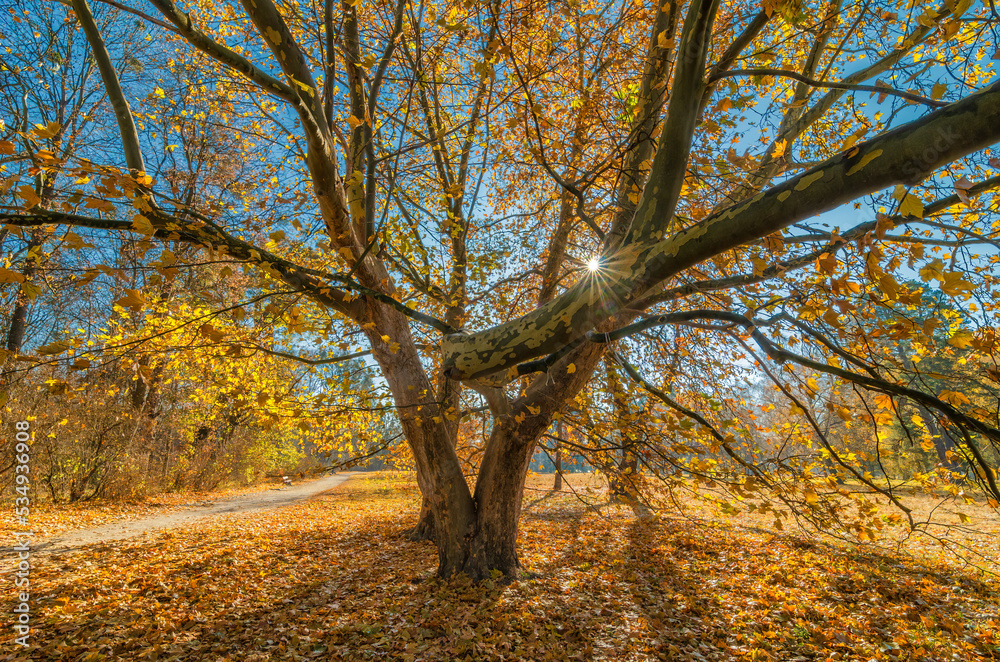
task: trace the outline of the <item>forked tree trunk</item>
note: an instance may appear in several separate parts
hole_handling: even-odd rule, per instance
[[[439,394],[439,400],[444,404],[444,424],[452,441],[457,441],[461,417],[460,406],[461,388],[459,384],[443,378]],[[429,501],[425,495],[422,499],[420,513],[416,525],[406,534],[411,541],[434,541],[436,528],[435,528],[433,512]]]
[[[395,310],[373,306],[369,311],[374,324],[367,333],[375,359],[380,364],[395,401],[405,435],[412,451],[419,484],[427,509],[431,512],[439,561],[438,574],[445,577],[463,573],[477,580],[500,574],[508,578],[516,577],[521,568],[516,548],[524,482],[538,437],[550,427],[555,412],[582,388],[603,354],[603,346],[589,345],[572,355],[576,368],[572,373],[558,366],[548,377],[536,381],[512,404],[501,398],[493,402],[494,426],[482,457],[474,495],[470,493],[454,445],[453,434],[418,355],[406,319]]]

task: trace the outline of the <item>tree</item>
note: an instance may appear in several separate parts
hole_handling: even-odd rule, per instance
[[[115,3],[145,24],[192,89],[217,84],[220,95],[202,94],[199,112],[224,125],[239,117],[261,160],[281,167],[218,209],[194,210],[169,194],[144,157],[154,149],[128,100],[86,0],[72,0],[120,127],[123,158],[102,164],[67,159],[49,166],[65,172],[67,208],[44,209],[20,187],[1,217],[8,227],[78,226],[200,246],[218,259],[255,266],[261,291],[287,288],[311,300],[311,314],[330,318],[325,330],[316,326],[313,348],[324,349],[357,331],[381,370],[407,440],[434,530],[441,575],[518,572],[516,541],[524,478],[537,441],[568,402],[590,382],[611,347],[628,374],[678,416],[707,429],[714,447],[758,483],[772,485],[786,504],[812,505],[811,488],[769,478],[767,467],[740,453],[733,436],[688,405],[739,406],[711,399],[705,385],[679,400],[642,377],[641,369],[663,364],[663,355],[632,340],[667,326],[679,337],[679,374],[702,343],[720,386],[742,361],[794,364],[893,399],[917,401],[952,421],[959,450],[989,494],[1000,499],[994,464],[981,448],[1000,443],[995,420],[895,380],[863,359],[864,339],[885,327],[853,312],[865,300],[893,308],[903,300],[898,283],[909,248],[937,242],[953,251],[941,287],[955,297],[973,293],[983,302],[976,351],[995,357],[994,255],[966,254],[970,240],[996,243],[993,209],[979,197],[998,186],[987,148],[1000,138],[1000,89],[978,57],[992,25],[989,9],[949,0],[936,9],[891,2],[867,4],[765,2],[762,8],[710,0],[654,6],[593,2],[280,2],[248,0],[235,7],[151,0],[157,14]],[[485,399],[492,418],[471,491],[456,449],[465,398]],[[810,218],[871,195],[849,227],[824,230]],[[835,358],[823,363],[785,347],[794,340],[823,348]],[[876,491],[885,491],[827,444],[832,461]],[[821,432],[803,400],[770,373],[810,426]],[[150,94],[163,93],[153,73],[144,83]],[[688,381],[673,376],[674,395]]]

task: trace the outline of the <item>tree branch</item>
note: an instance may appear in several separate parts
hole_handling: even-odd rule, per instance
[[[289,102],[295,102],[296,98],[294,91],[286,84],[263,71],[244,57],[216,41],[193,25],[190,15],[179,10],[172,0],[149,0],[177,29],[180,34],[191,44],[213,59],[238,72],[261,87],[265,91]]]
[[[72,5],[93,53],[118,124],[126,163],[133,176],[145,172],[145,168],[137,130],[132,113],[121,86],[118,76],[90,8],[86,0],[72,0]]]
[[[953,406],[936,397],[915,389],[888,381],[873,374],[864,375],[842,368],[813,360],[789,351],[775,344],[760,331],[760,326],[766,326],[785,318],[782,313],[766,320],[750,319],[743,315],[727,311],[705,310],[695,310],[650,317],[609,333],[590,334],[589,339],[595,342],[612,342],[660,325],[690,322],[696,319],[707,319],[723,321],[740,326],[749,331],[751,337],[767,356],[779,363],[792,362],[815,371],[832,375],[870,390],[911,399],[941,412],[962,429],[971,430],[1000,445],[1000,430],[963,413]],[[993,469],[976,446],[968,438],[964,450],[968,451],[982,470],[982,481],[993,496],[1000,499],[1000,491],[993,474]]]
[[[719,253],[756,240],[799,221],[834,208],[863,195],[900,183],[917,183],[940,166],[1000,141],[1000,83],[870,140],[772,188],[666,238],[664,229],[650,235],[648,243],[630,242],[604,260],[603,271],[583,280],[548,304],[516,320],[476,334],[446,336],[442,343],[445,370],[454,378],[464,379],[502,370],[533,357],[549,354],[593,328],[596,323],[619,311],[665,279]],[[670,196],[659,180],[652,178],[646,187],[651,203],[638,213],[666,220]],[[664,209],[651,202],[666,196]]]
[[[756,69],[741,69],[719,72],[715,76],[715,80],[731,77],[744,76],[771,76],[789,78],[813,87],[868,92],[896,96],[936,108],[946,107],[947,102],[937,101],[909,92],[898,90],[887,86],[883,86],[821,81],[808,77],[793,71],[765,68]]]

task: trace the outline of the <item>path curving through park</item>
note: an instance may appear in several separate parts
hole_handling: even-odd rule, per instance
[[[353,473],[343,473],[327,476],[297,485],[270,489],[197,505],[174,512],[126,520],[91,528],[66,531],[50,538],[32,542],[32,554],[56,554],[79,551],[83,546],[112,542],[135,537],[160,530],[174,528],[217,515],[246,513],[277,508],[303,501],[330,490],[346,481]]]

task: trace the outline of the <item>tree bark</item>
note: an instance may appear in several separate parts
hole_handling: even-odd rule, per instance
[[[463,570],[474,579],[488,578],[494,570],[509,578],[516,577],[521,569],[516,547],[525,478],[535,446],[535,439],[509,427],[509,421],[495,425],[483,459],[475,490],[476,516],[476,529],[469,543],[469,554]]]
[[[421,362],[407,320],[399,311],[371,301],[366,312],[372,324],[365,325],[365,332],[372,348],[372,354],[380,366],[393,395],[405,436],[413,454],[419,486],[433,516],[439,560],[438,573],[442,576],[452,576],[464,568],[468,547],[467,538],[475,523],[475,507],[461,468],[444,414]]]
[[[434,525],[433,512],[430,500],[425,496],[421,496],[421,507],[417,522],[412,529],[407,532],[407,538],[412,541],[434,541],[436,537],[436,529]]]

